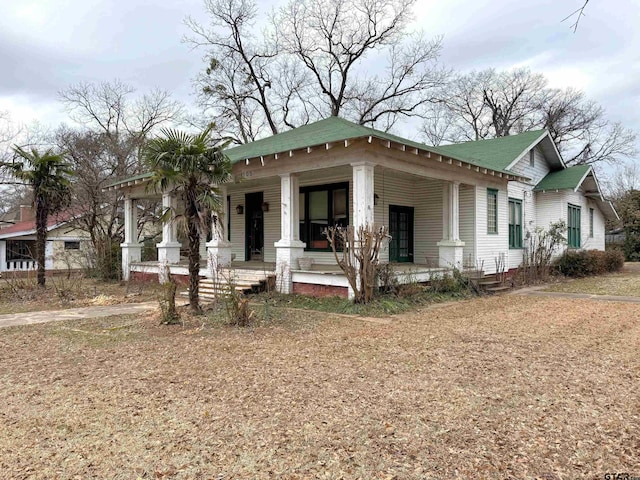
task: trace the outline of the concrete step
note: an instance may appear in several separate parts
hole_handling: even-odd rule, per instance
[[[490,287],[501,285],[503,282],[496,280],[484,279],[484,278],[478,282],[479,285],[485,287],[485,288]]]
[[[502,286],[498,286],[485,288],[485,291],[491,293],[497,293],[510,290],[513,288],[509,285],[500,285]]]

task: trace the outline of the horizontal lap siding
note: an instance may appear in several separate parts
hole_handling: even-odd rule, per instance
[[[415,228],[414,259],[415,263],[438,266],[439,262],[439,250],[437,243],[442,240],[443,234],[443,182],[438,180],[422,179],[416,182],[415,192],[408,194],[414,196],[415,200]]]
[[[246,209],[245,194],[259,192],[263,192],[263,201],[269,203],[269,211],[264,213],[264,261],[269,262],[275,262],[275,250],[274,243],[280,239],[280,186],[279,179],[274,179],[274,181],[256,186],[247,185],[227,190],[231,198],[230,213],[232,253],[235,254],[235,261],[245,261],[245,219]],[[242,204],[245,208],[244,214],[240,215],[236,213],[236,207]]]
[[[519,182],[509,182],[508,189],[508,197],[520,200],[522,201],[522,229],[523,247],[527,247],[527,233],[533,234],[536,226],[536,217],[535,204],[532,191],[532,186]],[[513,249],[509,248],[508,269],[517,268],[522,262],[525,249]],[[508,215],[508,205],[507,207],[507,217]]]
[[[485,273],[491,274],[496,272],[496,261],[500,256],[504,256],[505,262],[508,258],[508,205],[506,185],[486,185],[478,185],[476,191],[476,210],[477,214],[476,221],[477,234],[476,238],[477,246],[477,258],[478,268],[482,268]],[[487,188],[491,188],[498,189],[498,234],[487,234]]]
[[[530,167],[529,153],[527,152],[510,170],[517,174],[531,179],[531,183],[535,185],[551,171],[544,156],[538,148],[535,148],[534,152],[534,167]]]
[[[460,239],[465,243],[463,250],[464,266],[475,267],[475,260],[476,256],[475,249],[475,224],[476,220],[475,207],[475,200],[476,192],[474,186],[462,184],[460,185],[459,200],[459,211],[460,213],[459,228]]]

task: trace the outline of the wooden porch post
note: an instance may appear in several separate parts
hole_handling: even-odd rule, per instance
[[[130,267],[132,263],[141,261],[141,253],[142,245],[138,242],[137,227],[137,201],[127,196],[124,201],[124,243],[121,244],[122,258],[122,272],[123,280],[128,281],[130,278]]]
[[[274,243],[276,250],[276,287],[280,293],[291,293],[292,289],[292,277],[291,270],[297,268],[296,263],[298,258],[303,256],[306,244],[299,240],[299,182],[298,177],[294,174],[281,174],[281,239]]]
[[[374,222],[374,164],[367,162],[355,162],[351,164],[353,172],[353,225],[357,246],[358,230],[361,227],[373,226]],[[348,298],[352,299],[355,295],[350,285],[348,291]],[[359,266],[357,261],[352,262],[359,272]],[[357,278],[357,282],[360,283],[360,278]]]
[[[227,186],[220,186],[220,192],[223,209],[219,215],[214,215],[212,222],[212,239],[206,244],[207,260],[207,272],[211,277],[219,281],[222,269],[227,268],[231,265],[232,257],[232,244],[227,241],[226,223],[229,213],[227,207]]]
[[[437,244],[439,248],[439,266],[449,268],[461,268],[463,261],[463,248],[465,243],[460,240],[459,231],[459,191],[460,183],[456,181],[443,183],[443,239]]]

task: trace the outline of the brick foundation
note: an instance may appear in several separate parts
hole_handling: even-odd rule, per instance
[[[293,282],[293,289],[292,293],[312,296],[317,297],[340,296],[338,297],[348,298],[348,289],[345,287],[321,285],[305,283]]]
[[[157,273],[145,272],[140,272],[134,271],[130,273],[130,277],[132,282],[145,283],[158,283],[159,278]],[[180,275],[172,274],[173,277],[177,284],[183,286],[189,286],[189,277],[186,275]]]

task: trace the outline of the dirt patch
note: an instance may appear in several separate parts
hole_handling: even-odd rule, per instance
[[[244,330],[191,321],[184,326],[158,327],[156,319],[129,317],[5,329],[0,332],[0,432],[0,471],[8,478],[167,478],[176,479],[305,478],[428,479],[455,478],[602,478],[609,471],[640,473],[640,392],[637,387],[640,370],[640,305],[529,297],[503,296],[460,302],[399,316],[388,326],[316,313],[295,312],[277,323]]]

